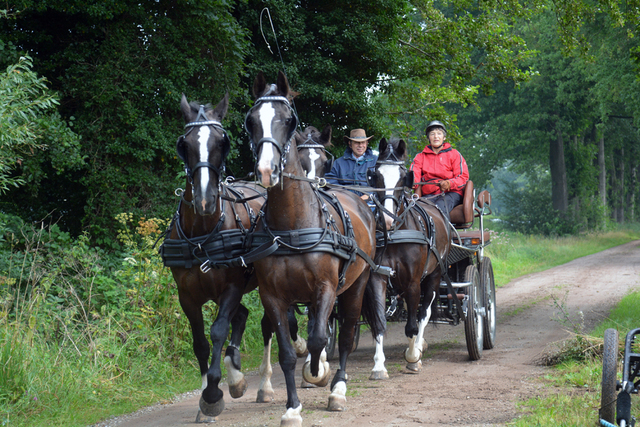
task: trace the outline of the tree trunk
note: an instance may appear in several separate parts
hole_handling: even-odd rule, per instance
[[[625,222],[625,184],[624,180],[625,176],[625,170],[624,147],[617,151],[618,157],[618,166],[616,187],[616,218],[617,222],[621,224]]]
[[[552,184],[552,204],[554,208],[563,214],[567,213],[568,207],[568,190],[566,170],[564,151],[564,145],[562,131],[558,122],[557,131],[557,138],[551,141],[550,146],[549,159]]]
[[[629,190],[627,194],[627,204],[629,212],[629,216],[630,222],[634,222],[636,215],[635,208],[636,204],[637,180],[637,167],[635,164],[631,169],[631,178],[629,186]]]
[[[606,168],[605,159],[604,140],[604,136],[601,136],[598,146],[598,156],[599,178],[599,184],[598,188],[601,200],[602,205],[606,207],[607,202],[606,187]]]

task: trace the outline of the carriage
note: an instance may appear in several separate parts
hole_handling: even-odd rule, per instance
[[[178,156],[184,161],[187,180],[174,220],[161,249],[164,264],[171,268],[178,287],[179,300],[192,328],[194,349],[203,379],[203,390],[199,404],[202,414],[214,418],[224,410],[220,363],[224,360],[228,372],[230,396],[241,397],[248,387],[240,369],[239,347],[248,312],[241,304],[242,295],[258,287],[264,310],[262,325],[264,352],[257,402],[269,402],[274,398],[271,383],[270,348],[274,331],[279,345],[279,359],[286,381],[288,398],[281,426],[302,426],[302,407],[295,387],[296,335],[289,317],[293,304],[305,303],[308,309],[308,355],[303,368],[303,380],[321,387],[329,383],[332,372],[326,359],[327,331],[337,305],[341,326],[338,367],[331,381],[328,410],[341,412],[346,406],[347,359],[353,348],[362,312],[377,343],[371,379],[389,378],[384,364],[383,339],[387,316],[392,318],[401,302],[407,313],[405,332],[410,344],[405,353],[408,368],[419,372],[425,341],[422,334],[429,319],[441,318],[454,325],[464,321],[470,358],[479,359],[484,348],[492,348],[495,341],[495,288],[490,260],[482,255],[490,237],[483,229],[483,216],[490,212],[490,195],[483,191],[476,201],[472,183],[467,184],[462,206],[450,215],[457,228],[453,230],[445,215],[430,201],[410,194],[406,189],[414,184],[405,168],[406,148],[404,141],[381,141],[381,152],[370,182],[378,209],[376,214],[353,192],[338,187],[325,192],[320,182],[305,177],[296,146],[307,141],[297,132],[298,118],[289,101],[290,89],[285,75],[280,71],[276,84],[269,85],[261,72],[255,80],[253,91],[257,100],[244,119],[256,164],[256,182],[267,191],[263,193],[254,185],[239,184],[237,188],[223,180],[225,160],[231,145],[221,122],[228,109],[228,94],[214,109],[188,102],[184,96],[181,104],[186,131],[177,141]],[[219,313],[211,328],[212,352],[205,336],[201,306],[210,299],[219,305]],[[231,338],[222,360],[221,352],[231,325]],[[480,231],[471,231],[475,216],[480,218]],[[391,217],[398,219],[390,230],[384,226]],[[330,130],[317,133],[330,141]]]
[[[447,258],[448,276],[451,281],[451,290],[444,279],[440,284],[437,320],[431,323],[447,324],[455,326],[463,322],[468,352],[471,360],[480,360],[483,349],[491,349],[495,346],[496,332],[496,303],[494,273],[490,258],[484,254],[485,248],[491,243],[490,234],[484,227],[484,216],[491,214],[491,194],[484,189],[476,196],[473,182],[469,180],[464,190],[463,203],[452,210],[450,214],[453,229],[451,249]],[[386,303],[386,321],[391,322],[406,322],[408,313],[402,297],[393,287],[388,285]],[[332,359],[335,354],[338,325],[337,310],[334,310],[327,328],[328,339],[327,348],[328,359]],[[360,327],[354,336],[354,350],[358,347],[360,335]],[[477,217],[478,227],[473,229]],[[455,293],[458,303],[451,297]],[[401,239],[396,239],[396,243],[402,243]]]

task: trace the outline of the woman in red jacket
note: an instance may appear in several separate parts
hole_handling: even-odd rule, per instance
[[[449,212],[456,206],[462,203],[463,190],[469,178],[468,168],[465,160],[459,152],[453,148],[446,140],[446,127],[438,120],[430,122],[426,129],[426,134],[429,139],[429,143],[422,152],[418,153],[412,162],[411,169],[414,174],[414,189],[418,195],[431,199],[443,212],[449,219]]]

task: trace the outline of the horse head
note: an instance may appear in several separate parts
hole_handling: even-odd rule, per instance
[[[182,95],[181,108],[185,122],[185,133],[177,139],[177,154],[184,163],[188,181],[192,191],[192,199],[196,212],[200,215],[212,215],[217,211],[218,199],[221,189],[221,182],[225,167],[225,160],[230,150],[230,141],[221,123],[228,110],[229,98],[228,92],[214,109],[210,104],[202,105],[195,102],[189,103],[185,95]]]
[[[405,188],[411,188],[413,184],[413,174],[406,169],[405,163],[407,151],[404,139],[393,138],[388,141],[384,137],[379,144],[379,154],[374,171],[368,171],[367,178],[369,186],[380,189],[376,192],[376,196],[388,212],[396,213],[401,204],[400,201]],[[393,220],[386,212],[384,216],[388,228],[390,228]]]
[[[256,176],[259,183],[266,188],[272,187],[279,183],[288,158],[291,145],[298,122],[298,118],[290,104],[291,93],[287,79],[283,72],[279,72],[276,84],[268,85],[261,71],[254,82],[253,91],[256,101],[254,105],[247,114],[245,120],[245,128],[250,137],[251,145],[256,161]]]
[[[330,152],[328,157],[326,150],[331,144],[332,127],[327,124],[321,132],[316,128],[312,126],[307,127],[302,133],[296,133],[295,137],[296,145],[299,155],[300,162],[307,178],[311,179],[324,176],[326,172],[330,171],[333,163],[333,157]]]

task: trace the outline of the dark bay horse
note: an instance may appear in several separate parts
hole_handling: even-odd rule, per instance
[[[177,153],[184,162],[187,179],[178,209],[172,223],[170,236],[162,245],[161,251],[165,265],[170,267],[178,288],[179,301],[192,329],[193,347],[203,380],[203,390],[200,402],[202,413],[216,417],[224,408],[223,392],[218,387],[221,377],[221,351],[231,329],[231,336],[224,360],[228,372],[229,394],[235,398],[242,396],[248,386],[240,370],[240,343],[249,311],[241,304],[242,295],[258,286],[255,277],[249,274],[241,257],[232,257],[242,249],[228,244],[233,241],[240,242],[255,220],[254,216],[264,202],[264,198],[253,183],[228,185],[222,182],[225,160],[230,148],[230,142],[221,124],[228,108],[228,93],[215,108],[188,101],[184,94],[180,103],[185,122],[185,134],[177,140]],[[213,301],[219,306],[218,315],[211,327],[210,334],[213,346],[211,350],[205,334],[202,307],[207,301]],[[211,263],[216,254],[221,263]],[[211,364],[207,361],[211,353]]]
[[[418,372],[421,368],[421,355],[426,346],[423,334],[430,317],[437,314],[437,301],[442,274],[446,271],[446,259],[450,249],[451,239],[448,222],[438,208],[426,200],[411,196],[408,191],[413,186],[413,174],[405,168],[406,148],[405,140],[395,139],[388,142],[383,137],[379,146],[380,153],[374,171],[368,175],[369,185],[379,189],[375,194],[380,215],[378,221],[379,235],[376,262],[392,268],[397,274],[389,279],[393,292],[406,303],[408,317],[404,332],[409,340],[409,345],[404,354],[408,369]],[[384,379],[389,377],[384,364],[383,339],[382,331],[372,330],[376,343],[375,364],[370,379]],[[370,274],[370,289],[377,294],[376,299],[386,300],[387,278],[377,274]],[[380,234],[387,232],[386,247],[381,244]],[[371,315],[365,312],[365,316]]]
[[[324,177],[326,173],[330,171],[334,160],[333,155],[325,150],[332,145],[331,140],[332,129],[330,125],[326,125],[321,132],[316,128],[312,126],[307,127],[302,133],[296,132],[295,136],[296,140],[296,146],[299,153],[299,157],[302,167],[308,178]]]
[[[310,360],[303,369],[304,379],[312,383],[322,382],[329,374],[329,367],[323,356],[326,343],[326,325],[337,298],[343,322],[339,339],[340,365],[332,381],[329,410],[344,410],[346,402],[346,366],[362,304],[375,250],[375,222],[372,212],[360,198],[351,192],[334,190],[327,200],[321,196],[318,189],[307,181],[293,140],[298,120],[288,101],[290,89],[285,75],[280,71],[275,85],[268,85],[262,72],[255,79],[253,91],[258,100],[246,116],[245,127],[250,136],[255,157],[258,182],[267,189],[267,200],[258,231],[268,238],[280,243],[277,253],[254,262],[260,295],[267,317],[275,328],[279,347],[279,360],[286,379],[287,393],[286,413],[282,416],[281,425],[298,426],[302,424],[301,411],[302,407],[297,395],[295,380],[296,356],[292,346],[286,311],[292,304],[303,303],[309,306],[308,345]]]

